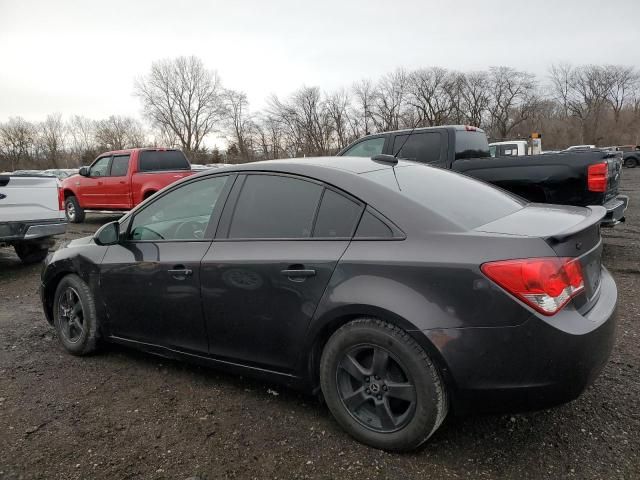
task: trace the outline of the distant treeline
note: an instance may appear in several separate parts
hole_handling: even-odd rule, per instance
[[[64,120],[60,114],[52,114],[40,122],[29,122],[18,116],[0,124],[0,169],[73,167],[91,162],[100,151],[142,146],[174,146],[184,149],[196,163],[245,162],[261,159],[332,154],[360,136],[393,129],[453,124],[468,124],[483,127],[492,140],[527,138],[532,131],[542,133],[543,149],[558,149],[574,144],[619,145],[640,143],[640,74],[636,68],[617,65],[553,65],[545,77],[507,67],[492,67],[485,71],[460,72],[437,67],[431,67],[410,71],[399,69],[376,80],[362,80],[336,91],[304,86],[284,98],[271,95],[264,110],[251,112],[246,93],[223,87],[217,72],[207,69],[198,57],[180,57],[155,62],[148,74],[137,79],[132,89],[141,102],[144,122],[135,118],[118,116],[96,121],[78,115]],[[205,143],[213,134],[227,138],[227,151],[207,150]]]

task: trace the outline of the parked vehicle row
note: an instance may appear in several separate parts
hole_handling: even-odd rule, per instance
[[[358,139],[340,152],[340,156],[370,156],[381,155],[403,158],[455,171],[493,184],[533,202],[580,206],[599,205],[607,209],[601,223],[606,226],[612,226],[624,220],[624,213],[628,204],[628,197],[618,193],[622,162],[619,153],[601,150],[566,152],[557,154],[491,157],[486,135],[482,129],[466,126],[442,126],[380,133]],[[452,199],[459,193],[451,192]]]
[[[615,151],[622,152],[624,166],[630,168],[634,168],[640,166],[640,146],[632,145],[623,146],[605,147]]]
[[[59,181],[54,176],[24,175],[0,175],[0,245],[12,245],[18,257],[25,263],[33,263],[42,261],[46,257],[49,247],[53,245],[53,236],[66,232],[66,224],[62,191]]]

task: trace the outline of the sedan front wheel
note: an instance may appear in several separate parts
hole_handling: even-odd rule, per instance
[[[95,305],[93,297],[87,284],[76,275],[71,274],[64,277],[58,285],[55,293],[53,310],[54,324],[58,337],[64,348],[70,353],[76,355],[85,355],[95,351],[97,340],[97,325]]]

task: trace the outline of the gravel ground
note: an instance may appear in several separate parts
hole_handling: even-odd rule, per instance
[[[612,272],[619,287],[619,326],[613,356],[597,381],[576,401],[554,409],[520,415],[499,415],[449,418],[423,449],[413,454],[388,454],[356,443],[339,428],[327,410],[314,399],[280,387],[114,347],[87,358],[75,358],[63,352],[52,329],[44,320],[37,293],[40,266],[23,267],[10,249],[0,249],[0,479],[168,478],[172,479],[263,478],[452,478],[516,478],[636,479],[640,477],[640,169],[624,170],[623,191],[632,198],[626,224],[605,231],[605,264]],[[68,239],[92,234],[99,225],[115,217],[91,214],[84,224],[70,227]]]

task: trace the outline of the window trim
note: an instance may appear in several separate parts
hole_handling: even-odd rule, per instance
[[[353,238],[366,208],[366,204],[356,199],[350,195],[346,195],[338,189],[329,186],[325,184],[319,200],[313,222],[311,236],[310,238],[317,239],[335,239],[340,240],[349,239],[349,240]],[[360,208],[357,218],[353,226],[349,236],[337,237],[316,237],[315,234],[316,227],[319,214],[325,194],[327,190],[329,190],[336,194],[341,196],[354,203]]]
[[[348,152],[357,146],[367,141],[380,138],[384,138],[383,147],[381,153],[385,153],[389,143],[390,135],[388,134],[371,134],[373,135],[368,135],[345,147],[337,156],[349,156]],[[366,157],[359,157],[362,158],[368,158]]]
[[[240,175],[228,197],[225,208],[221,216],[213,242],[219,242],[292,241],[348,241],[353,239],[361,220],[363,214],[367,207],[366,203],[339,189],[316,179],[299,175],[280,172],[262,171],[249,171]],[[247,178],[252,175],[262,175],[286,177],[315,184],[323,188],[315,210],[312,224],[311,235],[308,237],[271,237],[229,238],[230,229],[242,189]],[[358,219],[350,236],[334,237],[313,237],[315,230],[318,215],[326,189],[331,190],[337,194],[341,195],[359,205],[361,209]]]
[[[376,210],[370,205],[367,204],[361,215],[355,230],[353,234],[352,241],[403,241],[407,238],[405,233],[385,216]],[[365,212],[369,213],[380,221],[390,229],[392,233],[392,237],[357,237],[356,234]]]
[[[152,174],[158,172],[183,171],[191,171],[191,165],[189,160],[184,152],[180,149],[175,148],[161,149],[152,149],[142,149],[138,152],[137,157],[137,173],[146,174]],[[144,153],[149,152],[157,152],[160,151],[166,152],[169,151],[173,151],[181,153],[186,162],[188,168],[180,169],[173,168],[167,169],[158,169],[146,170],[142,169],[142,158]]]
[[[109,177],[118,178],[124,177],[128,176],[130,168],[131,168],[131,153],[127,153],[125,154],[112,155],[111,158],[109,166]],[[127,170],[124,175],[114,175],[112,174],[112,170],[114,163],[114,159],[121,157],[128,157],[129,159],[127,165]]]
[[[389,142],[390,154],[395,155],[394,150],[396,139],[403,136],[416,136],[426,134],[437,134],[440,138],[440,149],[438,161],[426,162],[418,160],[414,160],[404,159],[406,160],[425,165],[430,165],[435,166],[442,165],[447,163],[447,137],[446,139],[443,131],[439,129],[429,129],[422,131],[418,131],[411,133],[411,131],[404,131],[396,133]],[[398,156],[401,160],[403,157]],[[404,148],[403,144],[402,148]]]
[[[113,156],[114,155],[111,154],[107,155],[103,155],[97,158],[89,167],[89,177],[87,178],[105,178],[110,176],[111,165],[113,157]],[[93,176],[91,175],[91,171],[95,164],[96,164],[101,160],[106,158],[110,159],[109,160],[107,164],[107,167],[106,171],[109,175],[99,176]]]
[[[238,175],[234,172],[226,172],[213,175],[208,175],[201,177],[193,178],[188,181],[181,182],[164,192],[162,192],[150,202],[141,208],[122,218],[120,224],[127,222],[127,227],[124,236],[123,243],[129,244],[146,243],[169,243],[184,242],[188,243],[197,242],[211,242],[214,238],[221,218],[221,214],[229,196],[229,193],[236,181]],[[227,181],[213,210],[204,233],[204,238],[200,239],[168,239],[146,240],[135,240],[130,238],[132,227],[135,221],[136,216],[162,198],[178,189],[190,184],[201,181],[213,179],[220,177],[227,177]]]

